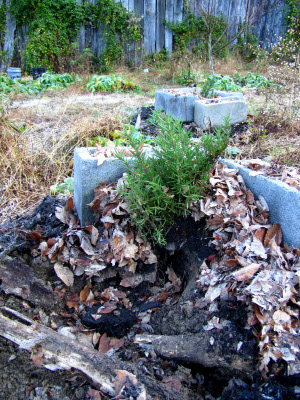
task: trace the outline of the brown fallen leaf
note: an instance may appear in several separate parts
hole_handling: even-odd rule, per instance
[[[240,269],[232,273],[232,274],[237,281],[244,281],[250,278],[259,270],[260,266],[261,265],[256,263],[252,263],[247,266]]]
[[[64,267],[60,262],[56,262],[54,265],[54,269],[56,273],[57,276],[64,282],[66,286],[70,287],[73,286],[74,280],[74,275],[72,271],[67,267]]]
[[[81,302],[85,302],[88,298],[90,291],[92,287],[92,285],[93,284],[89,283],[81,290],[80,295],[80,300]]]
[[[125,339],[123,338],[119,339],[115,338],[108,338],[105,332],[100,338],[98,349],[101,352],[105,354],[106,353],[112,349],[116,351],[117,350],[124,346],[125,342]]]
[[[280,245],[282,241],[282,230],[280,224],[277,223],[273,225],[267,230],[264,241],[264,246],[267,247],[268,247],[273,237],[277,245]]]
[[[138,381],[136,377],[132,374],[125,370],[116,370],[113,372],[115,372],[117,376],[113,379],[115,386],[115,390],[116,394],[120,394],[121,391],[124,386],[126,385],[130,386],[131,385],[136,386],[138,385]]]
[[[259,229],[255,232],[254,237],[255,237],[261,241],[263,244],[264,242],[264,241],[266,233],[266,229],[262,227],[262,228]]]

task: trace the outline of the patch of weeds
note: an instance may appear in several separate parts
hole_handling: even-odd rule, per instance
[[[271,82],[265,77],[259,74],[252,73],[248,73],[245,77],[241,76],[237,73],[233,76],[234,82],[238,85],[243,86],[251,88],[255,88],[259,89],[260,88],[266,88],[271,86]]]
[[[130,81],[126,80],[120,76],[115,76],[113,73],[108,76],[104,75],[101,76],[97,75],[92,76],[89,80],[86,85],[86,89],[94,93],[98,91],[106,92],[125,91],[135,90],[139,87]]]
[[[151,156],[143,150],[144,138],[128,134],[128,142],[133,149],[133,155],[129,163],[124,154],[118,154],[117,157],[122,160],[128,171],[127,175],[119,185],[119,191],[121,195],[129,205],[132,215],[132,219],[144,237],[156,244],[165,245],[165,232],[178,216],[188,213],[188,208],[191,202],[204,196],[210,172],[217,158],[226,148],[230,131],[230,125],[228,119],[222,128],[216,129],[212,134],[203,134],[200,140],[196,142],[191,141],[192,134],[184,128],[181,121],[156,109],[150,121],[156,125],[160,132],[153,140],[154,143]]]
[[[46,72],[38,79],[38,83],[39,83],[42,89],[57,88],[63,88],[67,87],[76,81],[80,81],[81,79],[76,75],[74,80],[72,76],[72,75],[67,73],[65,74],[53,74]]]
[[[192,84],[195,84],[196,80],[196,74],[192,72],[188,69],[184,69],[184,70],[178,72],[174,79],[176,82],[183,86],[188,86]]]
[[[19,79],[12,80],[5,74],[0,74],[0,97],[4,97],[10,94],[16,93],[17,94],[22,93],[26,93],[30,95],[38,94],[45,90],[65,88],[72,84],[76,81],[80,81],[80,79],[76,74],[74,79],[73,76],[69,74],[53,74],[46,72],[41,77],[36,80],[30,81],[26,81]]]
[[[236,74],[232,77],[228,75],[221,75],[217,74],[211,75],[207,75],[204,79],[204,76],[201,80],[202,92],[203,97],[213,97],[213,90],[220,90],[236,92],[241,92],[243,87],[254,88],[258,89],[270,87],[272,84],[269,80],[260,74],[248,73],[245,77]]]
[[[202,87],[201,94],[202,96],[206,98],[210,98],[214,97],[215,91],[214,93],[215,85],[215,80],[213,75],[209,75],[211,76],[208,76],[205,82]]]
[[[70,177],[66,177],[68,178],[65,178],[64,182],[58,185],[53,185],[50,187],[50,191],[51,195],[64,194],[72,194],[74,191],[74,178]]]

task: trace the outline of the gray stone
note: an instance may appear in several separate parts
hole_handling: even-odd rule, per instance
[[[93,213],[88,205],[94,198],[94,189],[102,182],[106,180],[108,184],[116,181],[122,176],[125,171],[125,168],[121,161],[115,158],[108,158],[99,166],[97,166],[97,158],[92,156],[96,148],[79,147],[81,148],[75,148],[74,155],[74,195],[75,207],[82,227],[94,221]]]
[[[243,178],[247,187],[252,191],[256,198],[259,195],[263,196],[269,206],[270,220],[271,224],[280,223],[283,233],[283,240],[288,244],[297,248],[300,248],[300,191],[293,187],[279,180],[271,179],[263,175],[251,176],[250,173],[254,171],[234,162],[233,160],[221,160],[226,163],[229,168],[235,168],[239,169],[239,173]]]
[[[200,101],[195,101],[194,110],[194,121],[196,125],[202,128],[207,129],[210,127],[221,127],[224,123],[224,119],[227,115],[230,119],[230,123],[234,124],[246,121],[248,108],[247,104],[242,100],[231,100],[216,102],[208,99],[206,102]]]

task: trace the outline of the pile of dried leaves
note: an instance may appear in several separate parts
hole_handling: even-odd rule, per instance
[[[145,264],[156,264],[157,259],[149,243],[143,240],[139,232],[135,231],[130,221],[128,205],[120,199],[115,182],[107,187],[104,181],[95,191],[95,198],[90,205],[92,209],[101,219],[102,224],[99,230],[94,225],[80,227],[77,219],[74,215],[74,206],[72,198],[67,201],[66,206],[57,208],[56,215],[58,219],[69,226],[68,231],[62,237],[55,240],[51,239],[39,245],[43,256],[48,256],[51,261],[55,263],[54,268],[59,278],[68,286],[73,286],[74,276],[88,275],[88,277],[97,276],[99,281],[118,275],[122,276],[121,286],[126,287],[130,286],[134,287],[146,280],[154,283],[156,275],[155,268],[151,274],[137,274],[136,269],[139,261]],[[67,263],[72,269],[66,266]]]
[[[206,198],[193,203],[190,208],[192,215],[196,221],[206,218],[207,228],[214,233],[211,246],[218,250],[218,257],[212,256],[203,262],[197,280],[197,288],[206,294],[201,303],[212,306],[219,299],[228,299],[229,295],[234,296],[245,304],[248,310],[248,329],[259,323],[262,329],[258,333],[258,342],[261,356],[260,365],[263,372],[268,371],[268,365],[271,360],[284,359],[288,364],[288,372],[292,375],[300,372],[300,358],[299,345],[297,337],[299,325],[297,289],[299,284],[300,251],[285,244],[281,247],[282,237],[280,224],[270,225],[266,205],[262,196],[257,202],[251,191],[247,189],[241,176],[224,164],[218,163],[210,177],[211,192]],[[98,282],[117,275],[121,277],[121,287],[136,287],[144,281],[154,283],[156,279],[157,258],[149,243],[145,242],[131,223],[128,205],[118,196],[116,183],[107,186],[103,182],[95,191],[95,200],[90,204],[99,221],[93,226],[80,227],[74,213],[73,199],[69,199],[65,207],[58,208],[56,212],[57,219],[70,226],[63,237],[42,242],[39,246],[43,256],[48,256],[54,265],[57,276],[68,286],[73,286],[74,276],[96,277]],[[169,286],[153,292],[147,299],[147,303],[139,309],[138,321],[143,330],[147,330],[151,309],[170,300],[170,296],[180,290],[177,276],[171,270],[169,276]],[[127,296],[122,290],[109,288],[98,295],[101,303],[92,311],[94,320],[99,315],[112,313],[116,308],[132,308]],[[88,284],[83,290],[78,299],[71,299],[69,306],[78,309],[79,304],[92,305],[97,303],[92,285]],[[97,347],[114,351],[125,343],[102,336]],[[214,316],[203,329],[220,328],[219,323]],[[100,336],[92,338],[93,345]]]
[[[261,370],[267,370],[270,360],[276,361],[280,358],[288,362],[289,374],[295,374],[300,372],[300,357],[298,333],[299,329],[299,321],[298,308],[300,304],[297,290],[300,276],[300,249],[293,249],[285,244],[281,248],[282,236],[280,224],[270,226],[263,196],[256,202],[251,191],[246,188],[241,176],[237,174],[238,170],[228,169],[225,164],[219,163],[209,181],[213,189],[212,195],[192,205],[191,210],[195,220],[207,217],[207,228],[213,231],[213,239],[211,243],[219,252],[219,256],[209,262],[203,262],[197,282],[199,289],[207,291],[204,299],[206,303],[210,303],[219,298],[227,298],[229,293],[235,295],[237,299],[248,305],[248,327],[261,324],[261,331],[258,336],[261,359]]]
[[[234,160],[238,163],[253,170],[249,175],[252,176],[262,175],[266,176],[271,179],[280,180],[297,189],[300,190],[300,172],[299,168],[282,165],[271,163],[257,159],[252,159],[250,160]]]

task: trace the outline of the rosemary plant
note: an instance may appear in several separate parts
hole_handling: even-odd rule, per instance
[[[124,200],[128,203],[132,214],[132,218],[142,235],[155,244],[164,245],[166,241],[164,236],[166,231],[178,216],[186,214],[192,201],[201,198],[205,193],[210,172],[217,158],[226,149],[230,130],[229,120],[225,120],[224,126],[210,134],[204,134],[198,142],[191,141],[191,133],[183,127],[181,121],[156,110],[153,114],[151,121],[158,127],[160,132],[154,140],[154,145],[150,155],[143,147],[144,143],[140,137],[128,135],[128,140],[133,150],[133,155],[131,159],[126,158],[122,153],[117,156],[127,166],[128,174],[119,186],[119,191]]]

